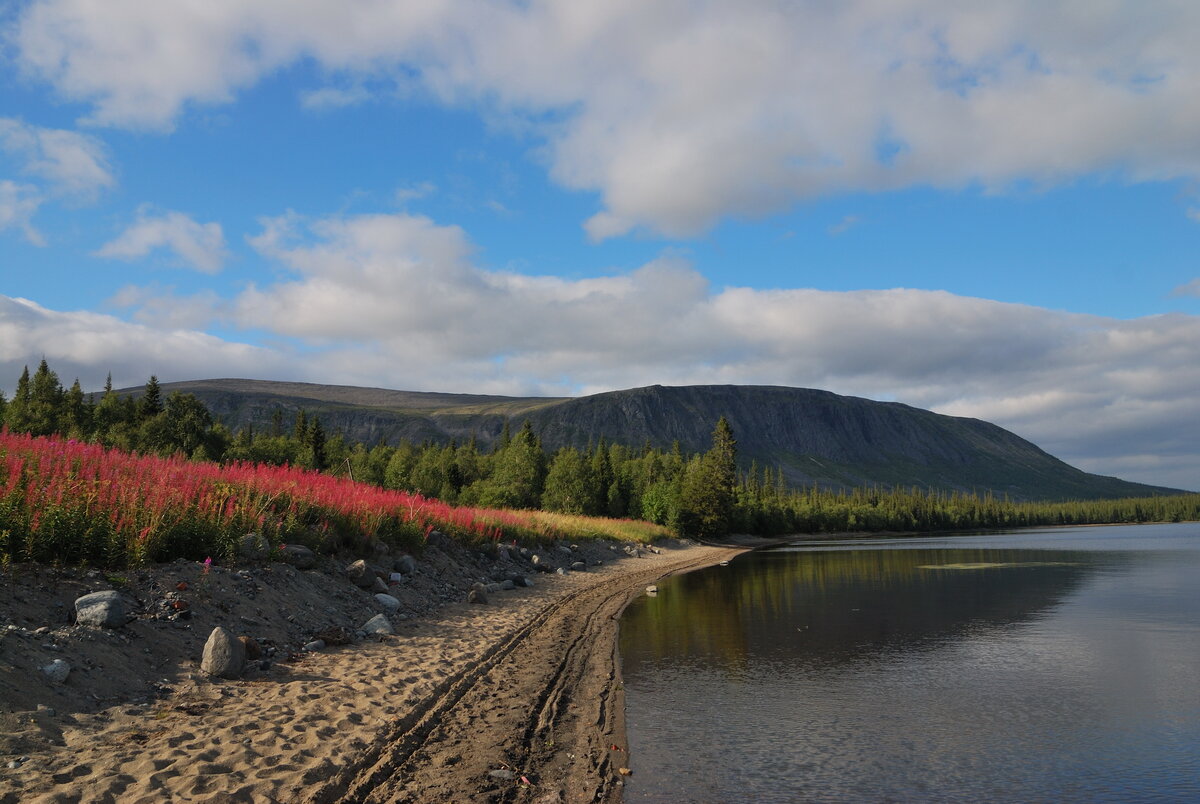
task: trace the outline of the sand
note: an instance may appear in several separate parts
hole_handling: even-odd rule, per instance
[[[278,659],[268,671],[234,681],[214,680],[197,671],[195,644],[210,628],[198,613],[188,657],[171,670],[162,662],[111,676],[101,671],[71,679],[52,697],[43,688],[27,694],[24,685],[42,685],[27,672],[35,657],[16,649],[36,643],[31,635],[8,636],[0,645],[0,669],[9,673],[0,729],[10,737],[0,756],[0,802],[175,801],[319,802],[450,801],[585,802],[618,800],[626,779],[619,771],[628,764],[616,644],[619,613],[644,587],[665,575],[728,560],[740,549],[689,545],[634,559],[607,553],[604,565],[563,576],[535,575],[537,587],[491,594],[489,606],[448,603],[397,621],[396,635],[296,656],[280,636]],[[90,640],[61,635],[59,652],[85,667],[89,648],[110,650],[120,634],[98,633]],[[336,597],[347,612],[364,605],[365,593],[345,591],[346,583],[310,571],[327,602]],[[460,583],[443,597],[458,597],[472,570],[435,555],[443,566],[424,568],[430,591],[454,574]],[[303,579],[293,579],[284,568],[258,586],[257,604]],[[143,624],[148,645],[177,632],[152,622]],[[209,618],[245,618],[236,604],[223,604]],[[155,655],[135,639],[125,646],[132,656]],[[38,711],[30,704],[41,695],[54,712]],[[29,758],[14,769],[2,765],[20,754]],[[271,619],[272,608],[257,605],[258,618]],[[94,692],[102,677],[110,683],[103,696]],[[289,605],[313,608],[312,602],[288,600]],[[156,683],[160,693],[147,698],[144,691]],[[75,634],[85,626],[58,626]]]

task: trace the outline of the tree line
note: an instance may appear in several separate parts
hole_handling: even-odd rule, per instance
[[[230,432],[195,395],[173,392],[163,399],[156,378],[151,377],[139,398],[114,393],[110,379],[99,397],[82,393],[78,380],[66,390],[44,359],[31,377],[26,367],[11,401],[0,395],[0,420],[12,431],[43,435],[58,434],[142,454],[184,454],[193,459],[298,466],[467,506],[545,510],[564,513],[649,520],[691,537],[718,538],[731,532],[773,535],[792,533],[870,531],[916,532],[1115,522],[1200,520],[1200,495],[1071,502],[1015,502],[985,494],[928,489],[791,489],[779,468],[738,465],[736,438],[724,417],[715,426],[709,451],[685,454],[677,443],[668,449],[644,444],[639,448],[598,439],[585,448],[567,446],[548,454],[528,421],[514,434],[507,426],[490,449],[481,449],[474,438],[466,442],[364,445],[325,431],[319,417],[300,410],[290,421],[279,408],[268,427]]]

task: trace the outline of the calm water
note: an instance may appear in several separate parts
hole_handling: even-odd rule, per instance
[[[744,555],[728,565],[665,580],[658,595],[635,601],[622,620],[621,641],[632,769],[625,796],[629,802],[958,801],[1051,802],[1200,801],[1200,524],[1043,530],[981,536],[804,544]]]

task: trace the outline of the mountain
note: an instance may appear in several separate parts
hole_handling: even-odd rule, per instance
[[[740,464],[779,467],[793,486],[817,484],[833,488],[873,485],[987,492],[1019,499],[1101,498],[1175,493],[1179,491],[1081,472],[1007,430],[981,420],[947,416],[897,403],[842,396],[827,391],[771,386],[653,386],[573,398],[513,397],[397,391],[382,389],[235,379],[215,379],[161,384],[163,394],[176,390],[197,395],[230,429],[270,427],[277,410],[288,428],[299,410],[318,415],[327,430],[367,444],[477,439],[482,448],[490,447],[508,422],[514,429],[528,418],[549,451],[568,445],[583,447],[601,437],[618,444],[669,447],[677,440],[685,451],[701,451],[708,448],[712,430],[720,415],[728,418],[738,439]]]

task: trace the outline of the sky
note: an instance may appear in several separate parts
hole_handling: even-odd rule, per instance
[[[565,396],[647,385],[738,383],[819,388],[994,421],[1086,471],[1200,490],[1200,5],[1189,0],[1056,2],[641,0],[172,0],[8,0],[0,5],[0,388],[10,396],[22,367],[46,358],[64,381],[99,389],[110,371],[115,384],[246,376],[415,390]]]

